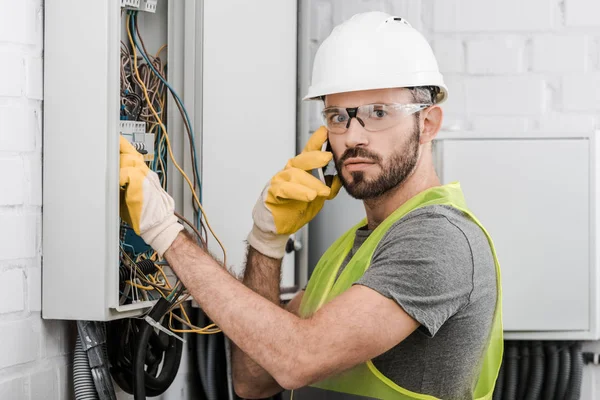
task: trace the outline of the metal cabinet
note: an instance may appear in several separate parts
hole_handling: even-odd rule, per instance
[[[495,243],[502,271],[503,287],[504,329],[508,338],[533,339],[596,339],[598,335],[598,297],[596,245],[597,224],[596,215],[596,202],[597,175],[595,167],[597,143],[593,135],[586,136],[566,134],[558,135],[456,134],[442,133],[436,143],[436,166],[443,182],[460,181],[468,204],[490,233]]]
[[[136,4],[140,1],[48,0],[45,4],[45,67],[43,209],[43,317],[49,319],[110,320],[138,315],[152,305],[153,301],[142,301],[124,306],[119,306],[119,194],[118,190],[120,78],[119,51],[124,30],[121,3]],[[185,102],[196,136],[195,144],[201,166],[205,209],[214,230],[229,250],[229,263],[241,267],[245,246],[243,241],[251,227],[251,210],[263,186],[296,150],[296,35],[297,1],[279,1],[247,2],[242,0],[200,1],[158,0],[155,12],[140,15],[140,29],[152,54],[163,44],[168,44],[167,79]],[[175,156],[185,171],[191,176],[190,152],[181,117],[170,97],[167,106],[167,126]],[[175,200],[177,210],[191,220],[191,193],[174,168],[170,168],[169,191]],[[285,285],[294,280],[294,254],[286,260]],[[218,254],[212,240],[210,249]]]

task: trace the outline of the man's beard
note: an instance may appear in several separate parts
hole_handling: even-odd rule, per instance
[[[405,147],[404,151],[392,155],[386,165],[382,165],[381,157],[361,147],[350,148],[335,162],[337,171],[343,185],[347,192],[354,198],[361,200],[378,198],[390,190],[395,188],[402,184],[412,173],[419,159],[419,142],[420,130],[417,123]],[[343,164],[347,159],[356,157],[365,158],[380,166],[382,172],[373,180],[366,180],[363,171],[356,171],[350,172],[353,181],[349,182],[345,179],[342,173]]]

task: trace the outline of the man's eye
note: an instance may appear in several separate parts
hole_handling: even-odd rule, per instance
[[[347,117],[345,115],[339,114],[335,114],[331,116],[330,117],[330,121],[334,123],[342,123],[346,121],[347,121]]]
[[[377,118],[384,118],[387,114],[387,112],[383,110],[379,109],[381,110],[373,110],[372,115],[373,116]]]

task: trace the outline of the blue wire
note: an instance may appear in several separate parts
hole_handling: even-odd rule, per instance
[[[125,249],[127,249],[131,251],[134,258],[135,257],[137,256],[137,254],[134,247],[131,245],[124,242],[121,242],[121,246]]]
[[[196,174],[196,180],[199,187],[199,199],[202,204],[202,187],[198,170],[196,149],[193,128],[185,106],[176,92],[164,78],[158,73],[138,42],[135,27],[137,15],[137,12],[131,11],[132,18],[131,18],[131,32],[134,44],[138,49],[148,65],[154,73],[170,91],[182,107],[191,135],[191,143],[194,156],[194,167]],[[197,222],[197,227],[199,226],[199,222]],[[197,221],[199,221],[198,217]]]

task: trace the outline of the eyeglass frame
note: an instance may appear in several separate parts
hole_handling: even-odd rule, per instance
[[[359,108],[367,106],[383,106],[396,108],[402,108],[407,116],[414,114],[427,108],[434,104],[429,103],[370,103],[355,107],[337,107],[333,106],[327,107],[322,110],[321,115],[323,122],[330,132],[336,134],[343,134],[349,129],[352,119],[355,118],[364,129],[370,132],[375,132],[388,129],[398,124],[392,125],[390,127],[377,130],[371,130],[365,127],[365,123],[357,116]],[[349,118],[344,131],[342,132],[331,132],[328,125],[326,115],[325,115],[328,110],[335,110],[333,109],[341,110],[345,110]],[[406,110],[407,106],[410,109]]]

